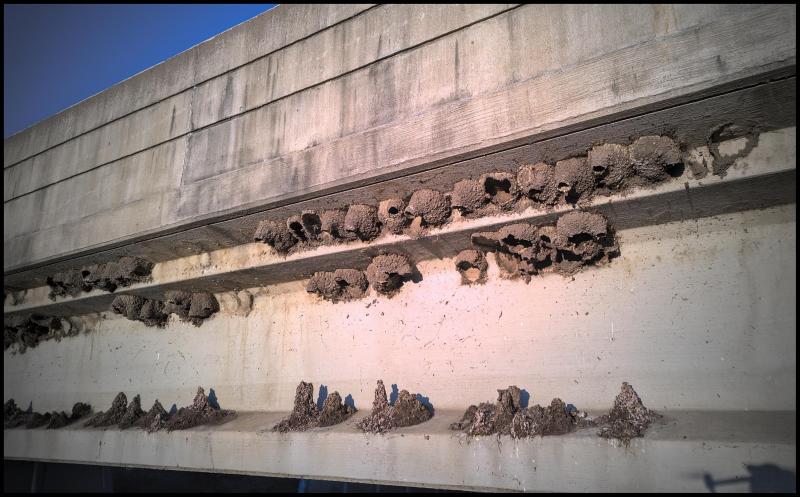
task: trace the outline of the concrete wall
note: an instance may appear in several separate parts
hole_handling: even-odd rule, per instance
[[[648,491],[708,489],[702,476],[748,478],[747,466],[772,464],[793,475],[796,467],[796,6],[316,5],[275,8],[4,141],[4,277],[7,290],[4,316],[33,313],[74,317],[84,327],[79,335],[44,343],[21,354],[4,353],[4,398],[40,410],[67,409],[78,400],[104,410],[118,391],[142,395],[143,403],[187,404],[198,385],[214,389],[221,406],[243,412],[235,423],[172,434],[87,430],[5,430],[4,457],[297,476],[475,489]],[[456,181],[494,170],[513,171],[519,164],[567,159],[603,142],[628,143],[645,134],[669,135],[681,143],[686,170],[659,185],[594,198],[584,208],[602,212],[617,231],[621,257],[568,278],[552,274],[525,282],[503,279],[492,257],[486,284],[462,286],[452,260],[474,233],[517,222],[548,223],[573,206],[533,207],[481,218],[459,220],[415,238],[405,235],[324,247],[284,256],[251,239],[259,220],[409,194],[420,186],[447,191]],[[516,442],[456,437],[446,428],[470,404],[495,399],[496,389],[517,384],[538,404],[557,396],[595,414],[608,409],[623,380],[633,384],[647,405],[665,414],[668,421],[625,449],[590,432]],[[364,416],[377,379],[427,396],[438,412],[433,420],[386,437],[364,437],[349,423],[304,434],[272,434],[269,429],[290,407],[300,379],[352,396]],[[391,298],[372,294],[360,301],[332,304],[304,291],[313,271],[365,266],[382,249],[406,253],[422,276]],[[162,330],[111,314],[109,301],[119,293],[161,298],[168,289],[215,291],[223,309],[198,328],[174,319]],[[43,280],[53,272],[116,259],[122,255],[146,256],[156,262],[151,280],[109,293],[99,290],[51,300]],[[722,176],[707,173],[717,163],[710,146],[736,158]]]

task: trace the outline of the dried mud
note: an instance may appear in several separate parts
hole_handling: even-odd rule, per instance
[[[416,190],[412,195],[405,210],[406,216],[412,219],[420,218],[422,227],[442,225],[449,220],[451,208],[449,200],[444,194],[436,190],[426,189]]]
[[[135,426],[143,429],[149,433],[164,429],[170,416],[158,400],[156,400],[149,411],[135,421]]]
[[[172,416],[167,420],[164,426],[168,431],[188,429],[196,426],[210,424],[219,424],[233,419],[236,415],[235,411],[218,409],[212,406],[202,387],[198,387],[197,393],[191,406],[181,408]]]
[[[588,166],[595,178],[597,185],[601,187],[605,187],[612,190],[616,190],[626,186],[628,181],[635,175],[635,169],[627,146],[616,144],[602,144],[591,149],[588,153]]]
[[[651,423],[661,418],[662,416],[645,407],[638,395],[630,384],[623,382],[620,392],[614,400],[614,404],[609,413],[594,420],[601,428],[598,433],[599,437],[620,439],[626,447],[633,438],[642,437]]]
[[[454,185],[453,190],[450,196],[451,207],[459,211],[463,214],[468,214],[479,210],[484,206],[488,199],[483,186],[479,180],[464,179],[458,182]]]
[[[380,202],[378,208],[378,218],[384,233],[395,234],[401,234],[408,224],[408,220],[404,213],[406,205],[402,199],[396,198],[392,198]]]
[[[665,136],[644,136],[637,139],[630,147],[630,155],[636,172],[639,177],[651,182],[663,181],[670,177],[670,169],[682,163],[682,157],[680,149],[675,141]]]
[[[338,269],[332,272],[317,272],[313,274],[308,283],[306,289],[310,293],[316,293],[324,299],[334,302],[355,300],[365,296],[369,285],[366,275],[363,271],[354,269]]]
[[[558,198],[559,192],[554,179],[554,167],[545,163],[538,163],[534,164],[527,164],[520,167],[517,173],[517,184],[522,194],[535,201],[548,205],[554,204]]]
[[[373,258],[366,271],[367,278],[373,289],[379,293],[386,295],[392,295],[401,288],[404,282],[410,280],[413,273],[413,269],[409,261],[405,256],[398,254],[382,254]]]
[[[119,428],[122,430],[129,428],[135,425],[139,419],[143,417],[145,414],[141,407],[140,395],[136,395],[128,405],[124,414],[118,424]]]
[[[356,204],[350,206],[345,217],[345,223],[344,225],[345,231],[353,235],[363,241],[368,241],[377,237],[381,232],[381,226],[378,218],[377,209],[372,206],[361,204]]]
[[[58,340],[65,337],[75,335],[80,331],[70,320],[58,317],[32,314],[28,315],[13,315],[4,317],[4,350],[8,350],[15,345],[14,353],[23,353],[29,348],[36,347],[40,342],[53,339]]]
[[[344,404],[338,392],[334,392],[326,397],[322,410],[318,409],[314,399],[313,384],[301,381],[297,388],[292,413],[286,418],[273,427],[273,431],[285,432],[294,431],[305,431],[309,428],[331,426],[344,421],[357,411],[354,408]]]
[[[79,270],[70,270],[57,273],[46,278],[46,282],[50,289],[49,297],[53,300],[57,297],[70,296],[74,297],[83,292],[88,292],[95,288],[109,292],[113,292],[119,287],[125,287],[137,282],[148,281],[155,263],[143,258],[130,256],[123,256],[116,262],[111,262],[88,265]]]
[[[509,209],[513,207],[519,196],[519,191],[517,185],[516,174],[507,172],[492,172],[481,176],[480,182],[489,201],[502,209]]]
[[[468,249],[460,252],[455,259],[455,265],[461,276],[461,283],[464,285],[469,285],[477,283],[484,283],[486,280],[488,264],[482,251]]]
[[[219,303],[212,293],[204,292],[197,292],[193,293],[180,290],[165,291],[165,302],[133,295],[120,295],[115,298],[111,305],[113,313],[120,314],[128,319],[142,322],[147,326],[165,327],[171,313],[176,314],[181,320],[190,322],[196,326],[200,326],[204,321],[220,310]]]
[[[254,241],[266,243],[275,249],[278,253],[287,253],[298,241],[294,236],[291,230],[286,225],[269,220],[265,220],[259,224],[254,235]]]
[[[363,431],[371,433],[384,433],[397,428],[419,424],[433,417],[433,413],[414,395],[405,390],[400,391],[397,399],[393,405],[389,404],[382,380],[378,380],[371,414],[358,422],[356,426]]]
[[[510,277],[521,277],[528,281],[534,275],[547,271],[553,271],[565,275],[571,275],[589,265],[599,265],[605,263],[618,253],[618,248],[614,243],[607,221],[602,215],[583,211],[571,211],[558,219],[555,225],[536,226],[528,223],[519,223],[505,226],[495,232],[486,232],[474,233],[471,238],[473,245],[496,253],[496,259],[501,270]]]
[[[582,419],[586,416],[573,409],[569,410],[561,399],[555,398],[547,408],[536,405],[529,407],[521,407],[522,390],[515,386],[511,386],[506,389],[498,389],[498,398],[495,404],[486,402],[468,407],[461,420],[450,425],[450,429],[463,431],[471,436],[500,435],[510,435],[515,438],[566,434],[586,424]]]
[[[595,178],[584,157],[578,157],[556,162],[554,173],[554,179],[557,189],[560,193],[561,197],[568,203],[574,204],[583,199],[587,199],[594,188],[595,182]]]
[[[116,425],[120,422],[127,412],[127,397],[123,392],[119,392],[113,401],[110,409],[106,411],[100,411],[83,425],[89,427],[104,427]]]

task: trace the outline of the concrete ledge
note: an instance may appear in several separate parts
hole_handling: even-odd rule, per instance
[[[751,481],[746,465],[777,465],[782,471],[796,472],[796,411],[765,412],[717,411],[667,411],[664,423],[653,425],[644,438],[633,440],[627,449],[617,442],[596,437],[596,429],[581,430],[570,435],[519,440],[493,436],[469,439],[462,433],[450,431],[447,426],[463,413],[455,410],[438,411],[430,421],[381,436],[363,434],[352,425],[368,413],[364,409],[343,424],[302,433],[279,434],[269,430],[287,413],[241,413],[237,419],[217,427],[202,427],[173,433],[87,429],[74,426],[58,430],[4,430],[4,458],[219,472],[354,481],[457,489],[531,491],[709,491],[706,481],[742,478],[736,484],[720,485],[719,490],[745,491],[765,482]]]

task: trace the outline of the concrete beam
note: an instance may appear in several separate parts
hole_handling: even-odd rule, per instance
[[[213,218],[271,205],[282,205],[331,188],[347,189],[366,178],[430,167],[444,161],[488,153],[601,120],[644,112],[706,94],[725,91],[781,75],[795,74],[794,8],[768,7],[746,10],[734,9],[711,24],[687,28],[573,64],[563,71],[542,71],[522,80],[502,69],[496,49],[453,51],[455,41],[466,47],[478,33],[492,35],[484,39],[503,39],[509,32],[509,24],[500,25],[501,18],[514,21],[510,25],[521,29],[540,18],[535,7],[517,9],[376,65],[371,84],[369,70],[358,71],[320,86],[319,92],[304,92],[192,134],[186,153],[186,166],[180,189],[135,203],[121,204],[91,220],[92,231],[84,224],[90,220],[53,210],[42,211],[41,205],[54,205],[52,200],[37,198],[18,205],[6,204],[5,215],[15,221],[29,215],[44,221],[19,223],[23,225],[49,225],[38,233],[5,232],[5,242],[13,255],[5,261],[5,272],[120,240],[209,222]],[[444,80],[431,82],[431,91],[388,101],[385,78],[406,67],[410,72],[401,88],[414,88],[432,74],[451,74],[441,70],[441,63],[456,64],[460,67]],[[336,87],[365,93],[369,98],[347,93],[355,127],[331,115],[317,116],[296,109],[318,109],[327,98],[337,96]],[[280,128],[292,139],[277,141],[277,135],[262,133],[289,115],[293,118]],[[483,81],[481,76],[496,74],[511,80],[510,86],[498,91],[496,81]],[[509,52],[521,55],[540,51],[547,37],[533,47],[528,39],[522,44],[531,52]],[[423,61],[439,61],[437,68],[422,72],[413,72]],[[448,95],[438,104],[429,100],[443,90]],[[118,222],[122,218],[137,218],[135,227]],[[453,90],[463,83],[469,98]],[[79,212],[96,211],[95,207],[82,205]],[[81,189],[63,182],[74,192]],[[391,109],[395,116],[382,115]]]
[[[247,474],[484,491],[633,492],[674,492],[745,491],[778,485],[776,471],[796,472],[795,412],[724,412],[690,411],[672,412],[665,424],[652,427],[644,439],[634,439],[627,449],[595,435],[596,429],[583,430],[566,436],[518,440],[507,437],[477,437],[470,440],[448,429],[448,424],[459,419],[462,411],[440,411],[430,421],[385,435],[363,435],[352,424],[366,413],[360,412],[342,425],[299,433],[281,434],[269,431],[286,413],[242,413],[237,419],[215,428],[201,427],[181,432],[148,434],[139,430],[120,431],[69,427],[59,430],[5,430],[4,435],[4,458],[17,459]],[[739,480],[711,488],[707,485],[733,479]]]

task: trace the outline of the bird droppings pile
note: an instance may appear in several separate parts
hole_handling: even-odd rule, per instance
[[[114,291],[119,287],[126,287],[136,282],[148,281],[155,263],[141,257],[123,256],[116,262],[111,262],[88,265],[79,270],[72,269],[56,273],[46,278],[46,282],[50,289],[49,297],[53,300],[57,297],[70,296],[74,297],[83,292],[88,292],[95,288],[110,292]]]
[[[623,382],[620,392],[614,400],[614,404],[609,413],[594,420],[601,428],[598,433],[599,437],[620,439],[627,446],[633,438],[642,437],[652,422],[662,418],[659,414],[645,407],[634,388],[626,382]]]
[[[334,392],[326,397],[321,412],[313,399],[313,384],[301,381],[296,390],[293,410],[289,416],[281,421],[273,427],[273,431],[285,432],[294,431],[305,431],[310,428],[331,426],[343,422],[357,411],[351,406],[344,404],[338,392]]]
[[[91,427],[104,427],[116,425],[120,422],[127,411],[127,396],[121,391],[113,400],[111,408],[107,411],[100,411],[85,423],[84,426]]]
[[[135,426],[139,427],[150,433],[160,430],[166,427],[166,423],[170,416],[158,400],[156,399],[150,410],[142,416],[135,422]]]
[[[536,405],[529,407],[521,407],[521,390],[515,386],[511,386],[506,389],[498,389],[497,404],[486,402],[468,407],[461,420],[450,425],[450,429],[463,431],[471,436],[493,435],[510,435],[515,438],[552,435],[563,435],[588,424],[585,420],[585,414],[573,409],[568,409],[561,399],[555,398],[547,408]]]
[[[482,283],[486,281],[486,273],[488,266],[486,259],[482,251],[475,250],[463,250],[455,257],[455,265],[461,276],[461,280],[462,284],[467,285],[478,283]]]
[[[338,269],[332,272],[316,272],[309,280],[306,290],[310,293],[315,293],[319,295],[324,299],[334,302],[355,300],[364,297],[369,285],[366,275],[364,271],[353,269]]]
[[[165,422],[165,428],[169,431],[186,429],[201,425],[223,423],[232,419],[236,416],[236,412],[231,410],[222,410],[211,405],[202,387],[198,387],[196,395],[191,406],[181,408]]]
[[[76,335],[79,331],[70,320],[58,317],[35,314],[27,315],[12,315],[4,317],[4,350],[7,350],[16,344],[15,352],[24,353],[28,348],[36,347],[40,342],[53,339],[58,340],[65,337]]]
[[[356,426],[363,431],[370,433],[384,433],[400,427],[415,425],[428,420],[433,416],[433,412],[419,400],[418,396],[411,394],[405,390],[400,391],[397,399],[393,405],[389,404],[385,388],[382,380],[378,380],[371,414],[358,422]]]
[[[366,271],[367,278],[373,289],[379,293],[386,295],[392,295],[398,291],[402,286],[404,282],[410,280],[413,273],[413,269],[409,261],[405,256],[398,254],[382,254],[373,258]]]
[[[147,326],[165,327],[171,313],[176,314],[181,320],[190,322],[196,326],[200,326],[203,322],[220,309],[218,301],[213,294],[206,292],[198,292],[194,293],[179,290],[165,292],[165,302],[133,295],[117,295],[111,305],[113,313],[120,314],[128,319],[142,322]]]
[[[141,400],[139,395],[136,395],[128,405],[125,412],[118,423],[119,428],[123,430],[135,425],[145,414],[141,407]]]

